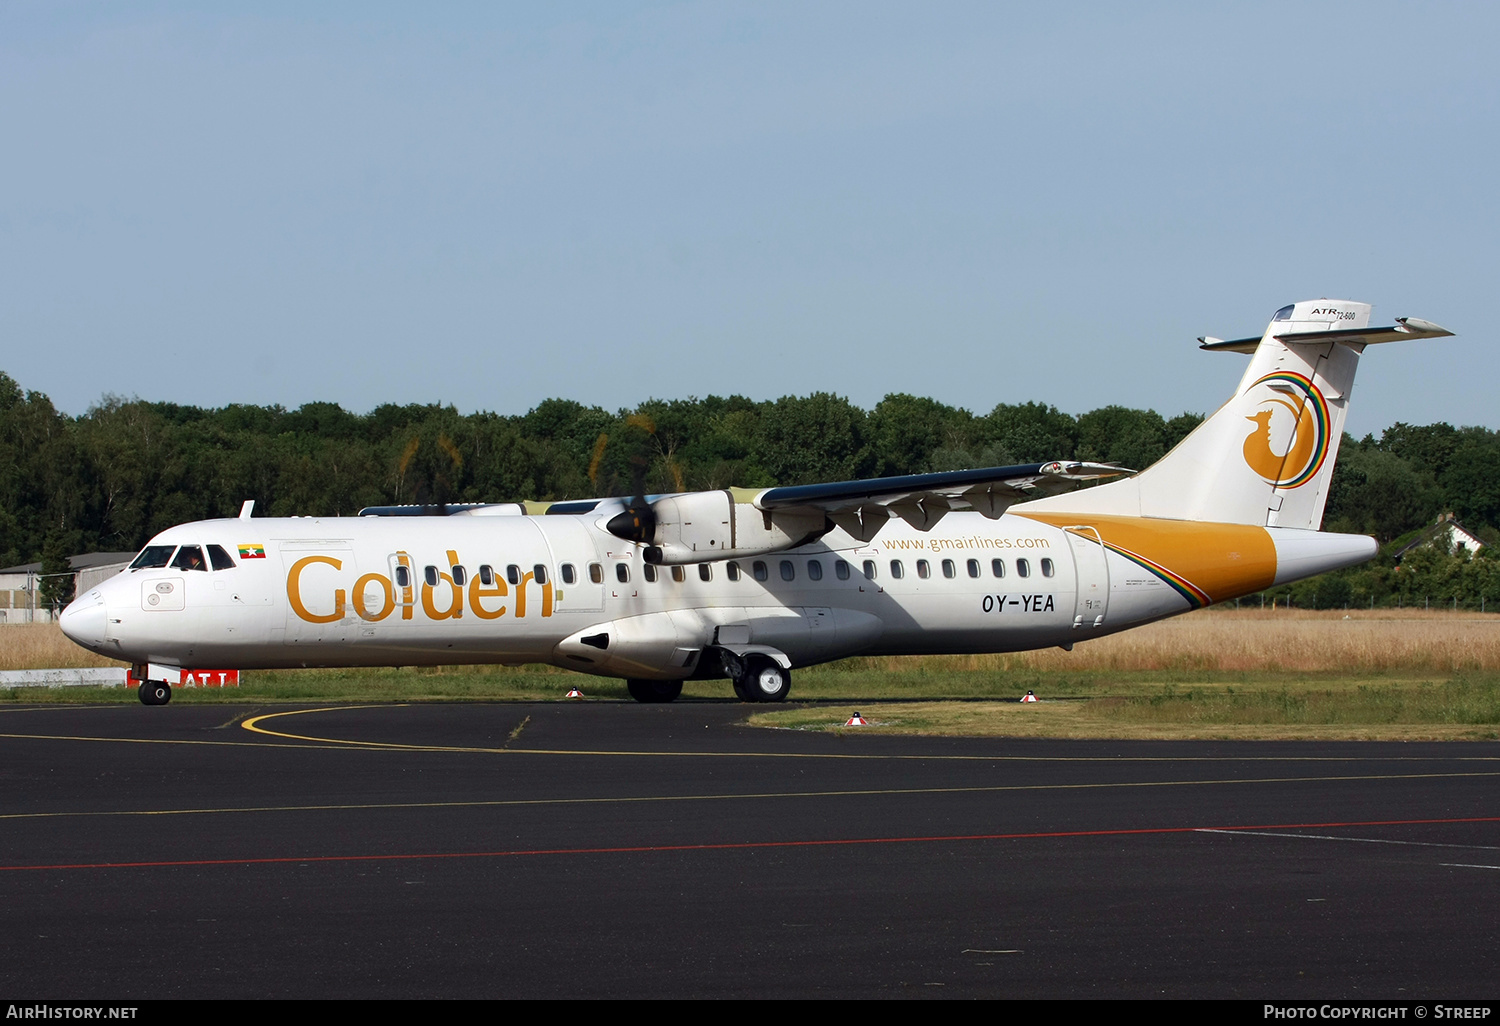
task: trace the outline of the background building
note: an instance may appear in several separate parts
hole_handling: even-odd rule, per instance
[[[15,623],[52,622],[57,612],[50,608],[41,595],[42,563],[34,562],[0,569],[0,624]],[[69,557],[68,562],[73,581],[72,595],[80,594],[124,569],[135,558],[136,552],[100,552]]]

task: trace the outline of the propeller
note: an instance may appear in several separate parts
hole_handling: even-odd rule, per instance
[[[658,517],[644,494],[644,486],[647,463],[645,457],[637,455],[631,459],[633,497],[622,511],[607,521],[606,528],[611,534],[625,540],[649,545],[654,539]]]
[[[420,459],[423,440],[420,435],[411,438],[398,463],[399,476],[404,480],[409,470],[417,473],[413,501],[423,516],[448,516],[453,511],[450,507],[455,480],[461,475],[464,461],[462,454],[454,442],[441,432],[435,441],[438,454]],[[439,454],[446,455],[450,467],[444,468]]]

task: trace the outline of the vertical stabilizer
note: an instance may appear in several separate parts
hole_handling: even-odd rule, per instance
[[[1323,299],[1298,303],[1279,309],[1262,337],[1229,341],[1204,339],[1203,349],[1252,353],[1251,361],[1233,397],[1155,465],[1131,479],[1015,507],[1016,513],[1032,509],[1113,514],[1315,530],[1320,526],[1360,353],[1372,342],[1452,334],[1435,325],[1414,319],[1387,328],[1369,328],[1371,305],[1357,302]]]

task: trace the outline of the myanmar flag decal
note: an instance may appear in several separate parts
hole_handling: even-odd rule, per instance
[[[257,544],[239,544],[238,549],[240,559],[250,559],[265,558],[265,554],[263,545]]]

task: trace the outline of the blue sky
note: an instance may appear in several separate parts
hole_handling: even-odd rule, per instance
[[[717,3],[224,5],[11,3],[0,6],[0,369],[77,414],[107,393],[204,405],[335,401],[360,412],[384,402],[438,402],[515,414],[552,395],[615,408],[650,398],[736,393],[758,398],[832,390],[868,407],[890,392],[913,392],[984,413],[996,403],[1042,400],[1074,413],[1109,404],[1207,412],[1229,396],[1245,358],[1196,352],[1195,335],[1256,335],[1279,305],[1321,295],[1376,303],[1376,320],[1421,316],[1460,332],[1458,339],[1379,347],[1366,354],[1347,426],[1360,434],[1400,420],[1500,426],[1492,289],[1497,276],[1497,7],[1478,4],[1046,4]]]

